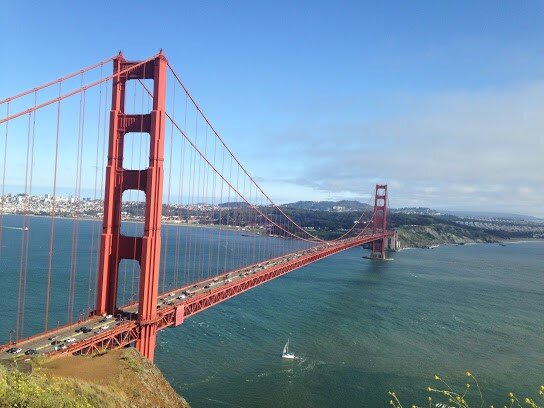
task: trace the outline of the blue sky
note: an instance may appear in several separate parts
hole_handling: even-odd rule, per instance
[[[440,1],[382,2],[198,1],[35,2],[18,1],[5,3],[0,18],[3,39],[0,69],[0,94],[4,97],[93,63],[122,49],[127,58],[137,60],[151,55],[161,48],[241,161],[277,202],[305,199],[365,198],[377,180],[390,183],[392,205],[513,212],[544,216],[544,25],[544,2],[478,2]]]

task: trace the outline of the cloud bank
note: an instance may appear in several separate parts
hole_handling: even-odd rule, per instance
[[[323,106],[318,104],[314,113],[306,106],[301,110],[304,126],[294,125],[290,129],[273,132],[261,136],[267,139],[267,171],[262,171],[262,177],[267,186],[281,195],[282,200],[295,199],[298,193],[305,192],[315,198],[363,197],[375,181],[387,181],[391,187],[392,204],[396,206],[424,206],[453,209],[505,211],[544,216],[544,82],[535,82],[508,88],[420,95],[385,95],[377,98],[376,104],[383,107],[390,104],[392,113],[373,120],[367,110],[373,106],[361,106],[360,120],[353,114],[350,120],[334,121],[343,112],[323,112]],[[286,182],[293,187],[288,190],[279,190],[279,185]],[[339,108],[346,104],[330,104]],[[315,114],[321,115],[315,120]]]

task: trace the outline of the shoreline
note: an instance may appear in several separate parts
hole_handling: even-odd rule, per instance
[[[544,243],[544,238],[525,238],[519,239],[511,238],[513,239],[508,239],[501,242],[501,243],[508,244],[528,243],[537,242]]]
[[[535,243],[540,243],[544,244],[544,239],[536,238],[526,238],[522,239],[509,239],[501,241],[493,242],[480,242],[474,241],[462,243],[448,243],[434,244],[430,246],[420,246],[422,247],[415,246],[411,246],[399,248],[394,252],[401,252],[406,250],[423,249],[433,249],[445,246],[465,246],[483,244],[481,245],[487,244],[492,245],[512,244]]]
[[[544,238],[536,238],[529,237],[525,238],[510,238],[492,241],[469,241],[458,243],[445,242],[439,243],[434,242],[424,246],[412,246],[402,247],[396,250],[396,252],[409,249],[431,249],[442,246],[459,246],[479,244],[512,244],[521,243],[540,242],[544,243]],[[192,224],[169,221],[162,221],[161,225],[168,226],[174,226],[192,228],[202,228],[222,230],[253,234],[257,236],[273,238],[284,238],[286,237],[272,236],[250,229],[246,229],[231,227],[224,225]],[[55,218],[66,220],[74,220],[102,222],[101,218],[85,216],[76,218],[63,215],[55,215]],[[7,216],[29,217],[46,218],[51,218],[51,215],[33,214],[3,213],[0,217]],[[144,220],[122,219],[122,222],[134,224],[143,224]],[[21,230],[22,228],[18,227],[4,226],[3,227],[11,229]]]
[[[286,238],[279,236],[273,236],[261,233],[252,229],[242,229],[242,227],[238,228],[224,225],[192,224],[178,222],[166,221],[162,220],[161,225],[168,226],[175,226],[193,228],[202,228],[232,231],[237,232],[251,234],[258,236],[272,238]],[[102,223],[102,219],[93,217],[71,217],[62,215],[55,215],[55,219],[86,221],[92,221]],[[6,216],[30,217],[43,218],[51,218],[51,215],[33,214],[27,214],[5,213],[0,215],[1,217]],[[136,224],[143,224],[144,220],[122,219],[121,222]],[[2,228],[7,228],[21,230],[22,228],[18,227],[2,226]]]

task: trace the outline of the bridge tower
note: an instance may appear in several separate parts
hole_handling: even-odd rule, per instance
[[[377,184],[375,191],[375,200],[373,220],[373,234],[385,234],[387,230],[387,185],[381,185]],[[385,235],[383,239],[372,242],[371,258],[378,259],[385,259],[386,238]]]
[[[126,61],[121,53],[114,60],[114,72],[109,134],[108,161],[106,172],[103,229],[101,240],[95,314],[115,314],[117,310],[117,297],[120,261],[125,259],[138,261],[140,268],[138,303],[138,315],[139,337],[135,345],[142,355],[153,361],[156,341],[157,324],[156,313],[160,258],[163,180],[166,77],[167,61],[161,52],[157,57],[144,64]],[[143,235],[139,237],[129,237],[121,234],[121,217],[122,197],[124,190],[139,190],[145,193],[145,215]],[[153,104],[151,112],[143,114],[125,114],[126,83],[130,80],[144,80],[153,79]],[[124,140],[127,133],[148,133],[150,142],[149,166],[144,169],[124,169],[123,164]]]

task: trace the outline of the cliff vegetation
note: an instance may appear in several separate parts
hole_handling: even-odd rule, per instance
[[[189,408],[188,403],[176,393],[160,372],[153,364],[141,357],[135,349],[128,348],[91,356],[66,357],[54,359],[37,358],[30,362],[18,363],[8,367],[0,365],[0,407],[57,408],[64,407],[99,408],[128,407],[136,408],[151,407]]]

